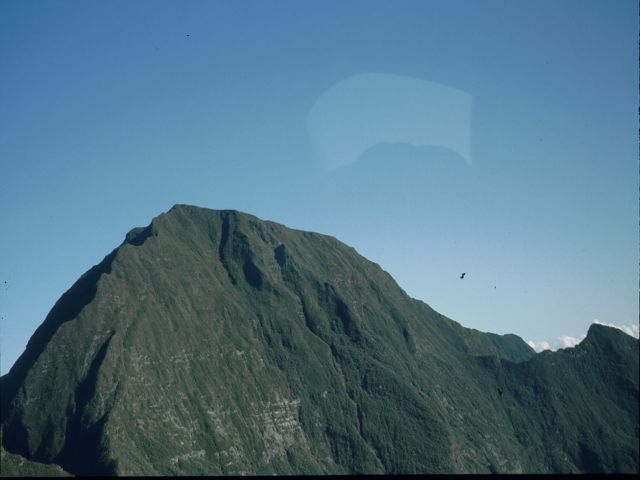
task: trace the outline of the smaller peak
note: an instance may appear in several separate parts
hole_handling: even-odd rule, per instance
[[[622,330],[615,327],[596,323],[592,323],[589,328],[585,339],[580,343],[597,343],[602,344],[611,343],[618,344],[621,342],[638,341],[635,337],[629,335]]]
[[[618,329],[614,327],[609,326],[594,322],[590,326],[587,333],[587,337],[596,335],[607,335],[611,333],[618,332],[622,332]]]

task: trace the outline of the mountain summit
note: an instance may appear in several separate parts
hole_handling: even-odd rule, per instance
[[[56,303],[10,372],[1,378],[3,473],[10,472],[9,459],[55,464],[72,474],[162,475],[221,474],[464,473],[638,472],[638,341],[612,328],[593,324],[585,340],[575,348],[537,354],[516,335],[496,335],[467,329],[407,295],[385,271],[333,237],[290,229],[243,213],[177,205],[147,226],[130,231],[122,244],[81,277]]]

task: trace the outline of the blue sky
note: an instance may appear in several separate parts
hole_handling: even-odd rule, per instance
[[[76,279],[120,243],[129,229],[144,225],[177,202],[212,208],[234,208],[295,227],[332,234],[389,271],[404,290],[466,326],[499,333],[513,332],[535,342],[582,335],[594,320],[621,325],[638,324],[638,4],[633,1],[488,1],[109,1],[4,1],[0,3],[0,269],[0,368],[6,373],[57,299]],[[457,150],[440,145],[411,145],[391,140],[373,145],[351,163],[327,172],[313,145],[307,119],[318,99],[345,79],[367,74],[392,75],[446,86],[469,94],[473,100],[470,133],[471,167]],[[353,119],[368,122],[357,110],[339,129],[343,140],[355,136]]]

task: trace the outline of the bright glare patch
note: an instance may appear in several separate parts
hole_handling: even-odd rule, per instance
[[[448,148],[459,153],[471,167],[470,137],[472,105],[472,95],[457,89],[417,78],[387,74],[362,74],[349,77],[337,83],[319,97],[307,115],[307,131],[315,149],[327,172],[354,163],[363,152],[381,142],[409,144],[415,146],[438,146]]]

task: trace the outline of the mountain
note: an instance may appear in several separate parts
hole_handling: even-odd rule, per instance
[[[574,348],[537,354],[516,335],[495,335],[467,329],[407,295],[385,271],[333,237],[290,229],[243,213],[177,205],[147,226],[129,231],[124,242],[80,278],[56,303],[11,370],[0,379],[3,458],[19,455],[27,461],[58,465],[71,474],[163,475],[200,474],[286,474],[508,472],[638,472],[638,341],[615,329],[593,324],[584,341]]]

